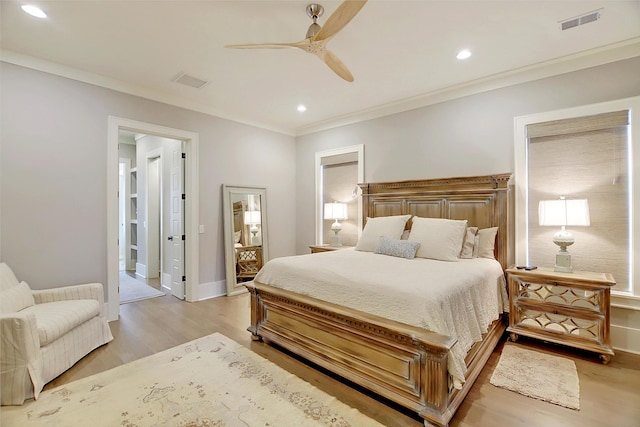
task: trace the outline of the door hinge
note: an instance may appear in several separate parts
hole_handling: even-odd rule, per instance
[[[181,196],[182,200],[185,200],[186,198],[186,194],[183,193]]]
[[[182,281],[185,282],[186,280],[186,276],[182,276]]]
[[[181,153],[181,155],[182,159],[186,159],[186,153]]]
[[[185,241],[186,239],[186,235],[183,234],[182,236],[182,240]]]

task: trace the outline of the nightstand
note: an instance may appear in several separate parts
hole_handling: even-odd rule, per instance
[[[309,248],[311,249],[311,253],[317,253],[331,251],[339,250],[344,249],[351,248],[354,246],[339,246],[339,247],[328,245],[310,245]]]
[[[614,354],[610,341],[610,288],[616,284],[611,274],[580,271],[569,273],[557,272],[550,268],[540,268],[529,271],[513,267],[506,270],[509,292],[510,311],[508,328],[512,341],[516,341],[519,335],[530,337],[599,353],[602,361],[606,364]]]

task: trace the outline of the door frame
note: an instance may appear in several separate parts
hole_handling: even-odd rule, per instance
[[[199,238],[198,234],[199,214],[199,183],[198,178],[199,134],[183,130],[108,115],[107,172],[107,311],[109,321],[117,320],[119,316],[119,272],[118,265],[119,261],[118,242],[118,166],[119,160],[118,147],[120,130],[124,130],[184,141],[185,163],[185,222],[184,226],[186,238],[185,247],[185,271],[186,281],[185,285],[186,301],[197,301],[197,292],[199,281]]]

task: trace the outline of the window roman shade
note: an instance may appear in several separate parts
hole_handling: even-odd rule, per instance
[[[532,124],[526,126],[527,137],[530,139],[552,136],[564,135],[581,132],[586,132],[612,128],[620,126],[625,126],[629,124],[629,111],[627,110],[613,112],[600,114],[591,116],[587,116],[544,122]]]

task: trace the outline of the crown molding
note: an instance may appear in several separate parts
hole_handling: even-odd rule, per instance
[[[228,116],[225,112],[207,105],[146,87],[129,83],[116,79],[66,66],[58,63],[8,50],[0,50],[0,61],[36,70],[109,89],[124,93],[210,115],[223,119],[295,137],[293,129],[280,128],[261,123],[241,120]]]
[[[0,59],[5,62],[37,70],[152,100],[199,112],[243,124],[287,135],[296,137],[420,108],[459,98],[553,76],[640,56],[640,36],[621,42],[589,50],[497,74],[419,95],[399,100],[356,112],[331,118],[294,129],[290,128],[280,128],[257,122],[239,120],[218,109],[196,102],[142,86],[130,84],[119,80],[80,70],[42,59],[6,50],[0,50]]]
[[[497,74],[404,99],[356,112],[332,118],[302,127],[296,128],[295,136],[301,136],[351,124],[399,113],[463,97],[545,78],[635,57],[640,56],[640,37],[610,45],[589,50]]]

